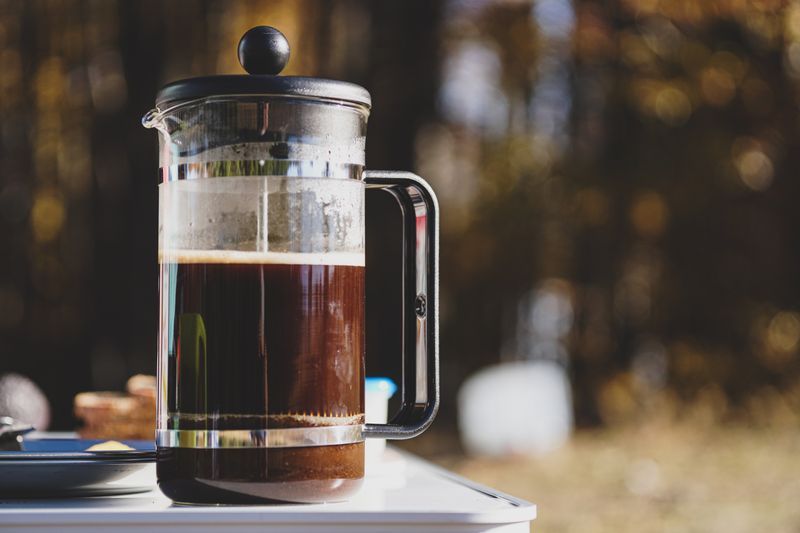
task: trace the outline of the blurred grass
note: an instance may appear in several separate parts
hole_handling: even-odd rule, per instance
[[[711,533],[720,532],[800,532],[800,433],[794,428],[760,428],[744,425],[703,424],[696,420],[691,422],[650,423],[639,426],[578,432],[567,446],[544,457],[521,457],[501,459],[470,458],[457,454],[435,454],[434,461],[469,478],[536,503],[539,511],[532,531],[553,533],[570,532],[595,533],[655,532],[674,531]]]

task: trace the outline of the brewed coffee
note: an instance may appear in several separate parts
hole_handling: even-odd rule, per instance
[[[330,253],[320,254],[207,251],[164,251],[161,255],[161,291],[162,349],[168,353],[166,394],[167,430],[231,431],[334,426],[360,426],[364,421],[363,389],[364,377],[364,277],[363,254]],[[363,443],[286,448],[196,448],[172,447],[159,449],[158,476],[162,491],[177,501],[239,502],[254,498],[288,501],[327,501],[344,498],[357,488],[363,475]]]

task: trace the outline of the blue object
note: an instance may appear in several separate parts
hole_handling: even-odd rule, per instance
[[[382,393],[386,395],[387,399],[392,397],[397,390],[397,386],[391,379],[383,377],[368,377],[365,381],[365,392],[370,393]]]
[[[44,438],[42,439],[31,438],[23,440],[23,452],[52,453],[83,453],[91,446],[105,442],[112,439],[82,439],[60,438]],[[132,450],[107,450],[99,453],[103,454],[136,451],[155,451],[155,441],[135,440],[118,441],[134,449]]]

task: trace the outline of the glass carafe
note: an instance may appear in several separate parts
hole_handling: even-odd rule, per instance
[[[364,165],[365,132],[371,102],[365,89],[339,81],[276,76],[288,57],[288,46],[278,30],[258,26],[240,41],[240,59],[251,75],[196,78],[166,85],[157,97],[157,107],[144,116],[143,124],[159,131],[159,340],[158,347],[157,470],[160,489],[175,501],[187,503],[243,503],[265,501],[315,502],[344,500],[358,488],[364,475],[364,438],[407,438],[421,433],[431,422],[438,406],[437,291],[438,217],[435,195],[420,177],[400,172],[365,172]],[[404,339],[401,409],[388,425],[364,424],[365,266],[365,187],[383,188],[397,199],[405,218]]]

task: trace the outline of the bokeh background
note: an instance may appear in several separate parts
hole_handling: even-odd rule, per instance
[[[442,213],[442,413],[431,431],[407,446],[458,471],[539,503],[541,531],[796,531],[800,526],[800,435],[800,220],[799,197],[800,2],[771,0],[589,0],[201,1],[1,0],[0,5],[0,371],[28,375],[45,392],[52,410],[50,429],[73,429],[72,398],[80,390],[120,390],[130,374],[155,372],[157,169],[156,137],[139,126],[160,85],[182,77],[240,72],[234,49],[243,31],[259,23],[280,27],[292,44],[292,58],[285,72],[349,80],[367,87],[374,98],[367,145],[368,167],[411,170],[427,178],[438,192]],[[480,425],[480,409],[469,412],[468,379],[474,393],[512,426],[532,428],[527,437],[504,437],[501,421],[493,453],[464,443],[465,424]],[[371,328],[369,360],[376,373],[394,373],[393,332]],[[504,381],[511,375],[531,376],[530,388]],[[375,317],[388,312],[374,296],[368,304]],[[369,245],[381,250],[381,236],[374,232]]]

